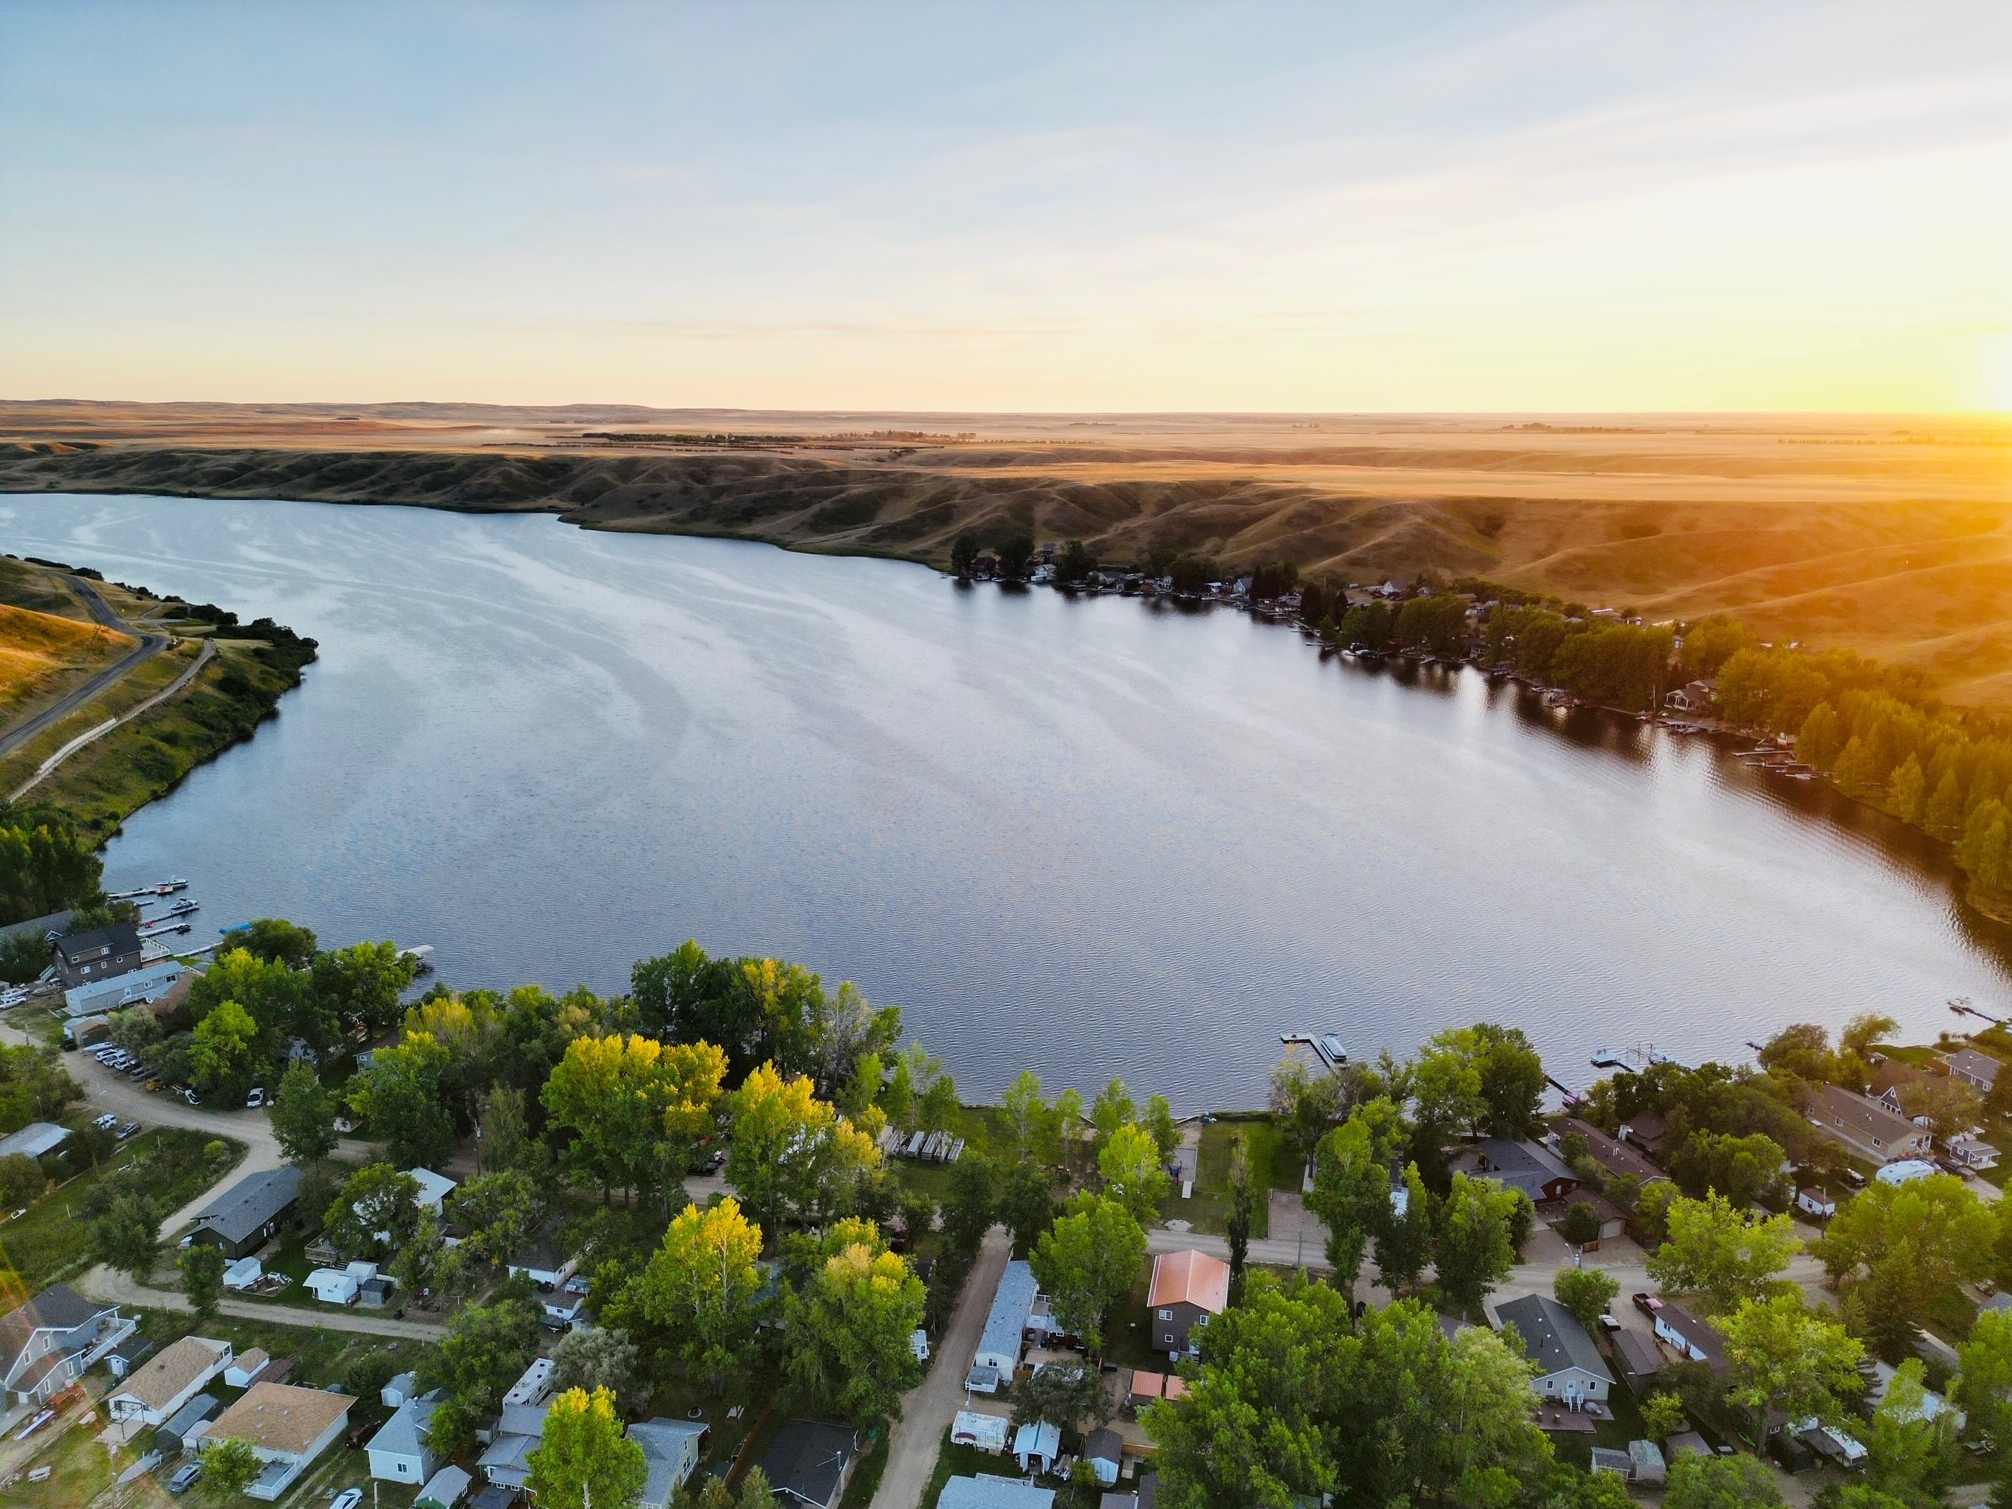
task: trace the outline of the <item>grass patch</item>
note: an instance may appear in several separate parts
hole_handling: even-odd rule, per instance
[[[718,1464],[721,1473],[731,1464],[779,1390],[781,1381],[766,1369],[731,1377],[724,1394],[715,1394],[699,1384],[666,1374],[655,1377],[646,1408],[640,1412],[642,1418],[661,1417],[679,1420],[692,1420],[694,1409],[710,1431],[701,1465]],[[737,1405],[741,1412],[737,1419],[728,1419],[729,1413]],[[785,1416],[778,1412],[774,1421],[778,1428]]]
[[[115,1473],[108,1453],[94,1439],[99,1427],[66,1428],[62,1424],[52,1427],[49,1443],[37,1456],[22,1465],[20,1478],[4,1496],[6,1504],[24,1509],[72,1509],[92,1502],[111,1486]],[[27,1480],[27,1470],[46,1466],[54,1469],[48,1480],[33,1484]],[[82,1407],[73,1407],[61,1419],[67,1422],[82,1413]]]
[[[244,1144],[181,1128],[155,1128],[136,1137],[112,1161],[81,1176],[42,1199],[19,1218],[0,1225],[0,1260],[26,1295],[91,1266],[84,1239],[88,1211],[99,1197],[108,1197],[126,1182],[138,1184],[164,1213],[178,1208],[224,1175],[244,1157]],[[222,1143],[225,1151],[214,1159],[204,1154],[212,1142]]]
[[[220,1314],[200,1324],[187,1312],[140,1311],[141,1330],[160,1349],[191,1333],[229,1341],[238,1353],[260,1346],[273,1357],[290,1359],[294,1369],[287,1382],[309,1388],[343,1383],[357,1365],[369,1357],[384,1356],[400,1371],[416,1368],[431,1354],[434,1343],[412,1338],[378,1336],[365,1333],[312,1328]],[[357,1406],[357,1419],[368,1413],[390,1414],[373,1396]]]
[[[839,1505],[839,1509],[867,1509],[875,1496],[888,1464],[887,1435],[885,1429],[875,1429],[869,1433],[869,1439],[865,1449],[855,1466]]]

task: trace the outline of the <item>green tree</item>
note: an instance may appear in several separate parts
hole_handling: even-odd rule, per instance
[[[1463,1314],[1474,1315],[1491,1289],[1509,1274],[1515,1260],[1510,1225],[1523,1196],[1491,1179],[1473,1179],[1455,1172],[1451,1188],[1440,1209],[1436,1267],[1442,1291]]]
[[[293,1063],[283,1075],[271,1111],[272,1128],[282,1154],[295,1165],[316,1162],[331,1155],[339,1143],[334,1124],[336,1114],[335,1101],[324,1088],[316,1071],[305,1063]]]
[[[362,942],[345,948],[316,954],[309,971],[309,990],[317,1011],[336,1023],[349,1016],[362,1021],[371,1032],[380,1032],[396,1024],[401,1012],[401,997],[416,975],[418,959],[402,954],[393,942]]]
[[[599,1388],[591,1394],[576,1388],[556,1396],[546,1417],[540,1445],[528,1454],[529,1490],[542,1509],[620,1509],[635,1502],[647,1480],[648,1466],[642,1446],[627,1438],[612,1392]]]
[[[626,1403],[639,1404],[644,1398],[638,1350],[626,1332],[618,1328],[598,1326],[567,1332],[553,1352],[552,1389],[560,1393],[577,1389],[590,1394],[605,1390],[615,1397],[618,1408]]]
[[[813,1225],[835,1213],[881,1159],[875,1143],[828,1103],[816,1099],[808,1077],[785,1078],[769,1063],[754,1070],[728,1101],[733,1118],[727,1178],[760,1214],[771,1233],[785,1215]]]
[[[419,1211],[411,1234],[393,1256],[390,1266],[391,1275],[407,1293],[415,1296],[433,1286],[441,1258],[447,1249],[439,1218],[431,1208]]]
[[[207,1243],[195,1242],[182,1249],[178,1264],[181,1275],[184,1294],[199,1325],[214,1317],[221,1299],[226,1261],[221,1249]]]
[[[1741,1454],[1721,1458],[1689,1453],[1680,1455],[1670,1468],[1663,1509],[1781,1509],[1785,1502],[1771,1472],[1757,1457]]]
[[[1312,1162],[1318,1144],[1339,1119],[1343,1108],[1340,1081],[1332,1074],[1312,1068],[1303,1057],[1291,1056],[1281,1061],[1272,1072],[1268,1104],[1275,1123],[1304,1166]]]
[[[995,1170],[990,1162],[981,1156],[968,1152],[951,1166],[947,1191],[942,1207],[942,1229],[946,1249],[969,1257],[975,1255],[994,1219],[998,1201]]]
[[[1416,1162],[1408,1164],[1404,1173],[1402,1209],[1393,1209],[1376,1236],[1376,1263],[1381,1280],[1397,1294],[1414,1290],[1425,1267],[1430,1260],[1438,1224],[1438,1204],[1423,1179]]]
[[[1558,1269],[1553,1278],[1554,1296],[1589,1334],[1598,1334],[1601,1318],[1608,1313],[1608,1306],[1619,1291],[1619,1284],[1610,1274],[1599,1268],[1570,1267]]]
[[[968,577],[977,558],[980,548],[978,537],[971,530],[959,531],[952,543],[950,557],[952,573],[960,577]]]
[[[1367,1120],[1354,1116],[1322,1137],[1314,1156],[1314,1189],[1306,1196],[1306,1205],[1327,1227],[1326,1254],[1337,1287],[1352,1293],[1370,1239],[1388,1226],[1391,1199],[1389,1166]]]
[[[1013,1387],[1013,1421],[1017,1426],[1046,1421],[1071,1434],[1085,1433],[1110,1421],[1116,1403],[1099,1370],[1087,1364],[1062,1362],[1045,1364],[1027,1380]]]
[[[1813,1249],[1833,1281],[1846,1286],[1847,1311],[1859,1331],[1888,1345],[1908,1339],[1908,1329],[1925,1318],[1959,1286],[1992,1272],[1997,1224],[1991,1211],[1954,1176],[1938,1175],[1898,1185],[1877,1181],[1842,1205]]]
[[[803,1289],[788,1295],[785,1370],[802,1399],[811,1407],[836,1410],[845,1418],[861,1423],[874,1423],[900,1415],[900,1395],[920,1382],[923,1368],[911,1349],[910,1337],[923,1323],[927,1292],[902,1257],[854,1242],[828,1258]]]
[[[1719,1320],[1732,1380],[1728,1400],[1751,1411],[1752,1439],[1758,1448],[1770,1416],[1779,1413],[1793,1420],[1812,1418],[1836,1420],[1840,1401],[1864,1386],[1855,1368],[1864,1350],[1829,1314],[1808,1309],[1799,1292],[1789,1291],[1763,1298],[1746,1297],[1732,1314]]]
[[[1970,1433],[1995,1443],[2012,1442],[2012,1314],[1995,1311],[1980,1312],[1967,1339],[1958,1347],[1959,1367],[1951,1398],[1966,1411]]]
[[[442,1389],[449,1395],[429,1434],[429,1444],[438,1454],[451,1455],[484,1416],[496,1414],[503,1394],[536,1355],[541,1331],[541,1310],[529,1281],[515,1276],[496,1289],[485,1304],[463,1306],[448,1323],[448,1332],[419,1367],[422,1387]]]
[[[1030,1260],[1036,1277],[1052,1301],[1056,1317],[1066,1330],[1080,1336],[1092,1355],[1102,1352],[1104,1318],[1129,1292],[1146,1254],[1145,1232],[1123,1203],[1106,1197],[1086,1194],[1078,1196],[1036,1243]]]
[[[1133,1123],[1120,1126],[1106,1143],[1098,1157],[1099,1172],[1105,1192],[1124,1206],[1141,1225],[1151,1219],[1171,1189],[1171,1181],[1161,1166],[1158,1146],[1146,1131]]]
[[[1588,1201],[1574,1201],[1567,1209],[1556,1228],[1561,1239],[1574,1248],[1582,1248],[1599,1239],[1602,1222],[1598,1210]]]
[[[1089,1118],[1094,1130],[1095,1149],[1100,1153],[1120,1128],[1135,1124],[1138,1119],[1135,1102],[1122,1079],[1113,1077],[1098,1095],[1089,1112]]]
[[[690,1205],[672,1222],[642,1278],[642,1307],[648,1318],[666,1332],[689,1375],[719,1392],[728,1375],[747,1360],[760,1316],[759,1297],[764,1281],[758,1262],[762,1244],[762,1231],[743,1216],[738,1202],[729,1195],[707,1210]]]
[[[0,1157],[0,1206],[9,1209],[24,1207],[40,1196],[48,1185],[50,1179],[35,1158],[19,1153]]]
[[[1035,542],[1030,534],[1022,531],[1009,534],[995,546],[995,555],[1002,576],[1009,579],[1017,579],[1025,575],[1035,548]]]
[[[1002,1097],[1001,1106],[1018,1151],[1024,1156],[1039,1156],[1043,1147],[1052,1137],[1052,1114],[1043,1095],[1040,1078],[1029,1071],[1023,1070]]]
[[[248,1011],[236,1001],[225,1000],[197,1024],[189,1049],[191,1067],[197,1089],[230,1102],[244,1096],[265,1061],[259,1051],[259,1029]]]
[[[206,1491],[221,1499],[227,1500],[243,1493],[258,1477],[264,1466],[250,1442],[236,1439],[220,1439],[205,1442],[200,1454]]]
[[[411,1236],[417,1221],[418,1181],[410,1174],[382,1161],[357,1170],[343,1185],[323,1217],[323,1234],[347,1258],[398,1250]]]
[[[148,1196],[129,1188],[115,1195],[105,1210],[92,1224],[90,1248],[93,1256],[110,1267],[124,1272],[144,1284],[158,1262],[161,1244],[159,1233],[160,1213]]]
[[[1244,1135],[1238,1132],[1232,1142],[1229,1173],[1230,1207],[1226,1224],[1226,1237],[1229,1250],[1229,1304],[1234,1305],[1241,1302],[1245,1286],[1247,1260],[1254,1205],[1250,1174],[1248,1147]]]
[[[1660,1444],[1687,1427],[1688,1413],[1682,1398],[1674,1392],[1660,1391],[1649,1396],[1642,1406],[1644,1428],[1648,1436]]]
[[[292,1038],[298,1036],[319,1049],[330,1045],[339,1038],[339,1025],[319,1018],[312,1005],[306,977],[281,963],[259,958],[242,948],[234,947],[220,954],[208,970],[192,979],[187,1001],[189,1016],[200,1026],[225,1002],[235,1002],[255,1025],[250,1035],[255,1058],[261,1067],[283,1057]]]
[[[233,943],[260,961],[279,964],[290,970],[301,971],[310,967],[318,950],[318,939],[312,930],[280,918],[264,918],[255,920],[232,936]]]
[[[1024,1255],[1032,1252],[1035,1243],[1049,1228],[1057,1215],[1052,1183],[1046,1171],[1034,1159],[1022,1157],[1008,1174],[999,1198],[997,1216],[1013,1233],[1016,1251]]]
[[[1677,1196],[1666,1211],[1667,1240],[1647,1259],[1649,1277],[1667,1292],[1694,1295],[1710,1309],[1724,1312],[1746,1299],[1761,1299],[1793,1287],[1781,1276],[1802,1246],[1787,1215],[1755,1219],[1716,1193],[1700,1201]]]
[[[349,1092],[351,1106],[369,1123],[370,1134],[384,1145],[387,1159],[400,1167],[432,1167],[450,1155],[455,1138],[453,1119],[443,1096],[443,1080],[452,1058],[449,1049],[428,1032],[407,1032],[399,1045],[376,1050],[371,1066],[354,1077]]]
[[[572,1133],[565,1161],[582,1178],[598,1185],[605,1196],[612,1190],[652,1193],[675,1185],[701,1138],[710,1133],[727,1066],[726,1052],[711,1043],[666,1044],[639,1034],[615,1034],[574,1038],[546,1082],[540,1098],[554,1126]]]
[[[1929,1411],[1923,1364],[1919,1358],[1907,1358],[1899,1366],[1875,1410],[1865,1440],[1870,1480],[1874,1487],[1909,1504],[1940,1505],[1952,1479],[1955,1462],[1954,1417],[1948,1410]]]
[[[1923,816],[1927,798],[1925,774],[1917,758],[1911,753],[1893,773],[1888,782],[1888,804],[1894,814],[1910,824],[1918,824]]]
[[[526,1169],[514,1168],[477,1176],[462,1183],[449,1198],[448,1212],[454,1223],[466,1232],[465,1249],[481,1261],[501,1265],[534,1235],[546,1218],[549,1206],[545,1187]]]

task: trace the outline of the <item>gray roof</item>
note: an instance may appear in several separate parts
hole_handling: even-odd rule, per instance
[[[1663,1356],[1655,1340],[1638,1332],[1624,1330],[1609,1337],[1618,1362],[1624,1373],[1632,1379],[1652,1377],[1659,1372],[1663,1363]]]
[[[628,1425],[627,1436],[643,1448],[646,1461],[646,1481],[638,1502],[646,1506],[667,1506],[683,1478],[678,1469],[684,1459],[687,1439],[705,1435],[708,1426],[700,1422],[659,1418]]]
[[[1979,1305],[1979,1314],[2012,1312],[2012,1292],[2001,1291],[1992,1295]]]
[[[435,1503],[446,1509],[465,1495],[472,1482],[470,1474],[456,1466],[450,1464],[439,1469],[421,1489],[415,1504]]]
[[[1546,1182],[1562,1178],[1577,1183],[1577,1178],[1561,1159],[1539,1144],[1502,1138],[1488,1138],[1474,1145],[1460,1162],[1464,1163],[1478,1156],[1489,1168],[1489,1175],[1510,1187],[1519,1188],[1535,1196]]]
[[[70,1332],[117,1307],[86,1300],[65,1284],[54,1284],[0,1320],[0,1371],[4,1371],[20,1354],[36,1331]]]
[[[786,1423],[773,1441],[761,1464],[775,1494],[787,1495],[809,1505],[826,1506],[835,1501],[840,1480],[857,1448],[857,1434],[852,1429],[826,1422],[796,1419]]]
[[[199,1422],[211,1419],[220,1411],[221,1403],[216,1397],[206,1394],[199,1394],[190,1400],[160,1427],[161,1432],[179,1437],[185,1437],[189,1429]]]
[[[239,1181],[197,1216],[195,1225],[208,1228],[233,1244],[245,1241],[297,1200],[302,1174],[299,1168],[284,1167],[279,1169],[254,1173]]]
[[[1017,1357],[1022,1338],[1038,1288],[1030,1264],[1024,1261],[1010,1261],[1003,1272],[991,1306],[978,1349],[980,1353],[998,1353]]]
[[[1994,1084],[2001,1065],[1998,1060],[1973,1048],[1966,1047],[1950,1056],[1949,1065],[1952,1072],[1962,1073],[1983,1080],[1988,1084]]]
[[[936,1509],[1051,1509],[1055,1496],[1054,1491],[1041,1488],[1025,1479],[985,1474],[974,1476],[954,1476],[947,1481],[938,1499]]]
[[[1085,1458],[1106,1460],[1116,1463],[1122,1460],[1123,1440],[1115,1430],[1105,1427],[1090,1433],[1085,1439],[1082,1453]]]
[[[69,1140],[71,1134],[65,1127],[46,1122],[32,1122],[0,1140],[0,1157],[19,1155],[37,1158],[55,1150]]]
[[[1539,1365],[1544,1376],[1568,1368],[1578,1368],[1611,1384],[1612,1377],[1592,1339],[1569,1312],[1553,1298],[1541,1294],[1528,1296],[1498,1305],[1497,1313],[1501,1323],[1515,1326],[1529,1359]]]
[[[70,964],[94,955],[100,950],[107,950],[113,955],[139,952],[141,945],[139,935],[134,924],[120,922],[82,933],[69,934],[57,940],[54,947]]]
[[[423,1456],[425,1450],[424,1433],[439,1405],[438,1400],[408,1399],[387,1420],[367,1444],[367,1449],[416,1458]]]
[[[1677,1305],[1666,1301],[1659,1312],[1659,1317],[1667,1328],[1682,1336],[1690,1346],[1705,1354],[1707,1361],[1716,1367],[1724,1363],[1724,1337],[1715,1327],[1694,1317]]]

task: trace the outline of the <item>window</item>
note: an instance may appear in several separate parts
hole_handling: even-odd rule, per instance
[[[1202,1327],[1206,1327],[1209,1322],[1210,1317],[1206,1314],[1202,1314],[1197,1318],[1196,1325]]]
[[[1161,1309],[1157,1311],[1157,1318],[1164,1321],[1171,1320],[1173,1317],[1171,1309]]]

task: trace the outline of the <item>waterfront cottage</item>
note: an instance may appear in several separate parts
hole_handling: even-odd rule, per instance
[[[1853,1155],[1878,1165],[1925,1157],[1930,1150],[1930,1133],[1871,1098],[1828,1085],[1814,1090],[1806,1101],[1806,1114],[1817,1129]]]
[[[1019,1364],[1024,1337],[1038,1291],[1030,1264],[1018,1260],[1007,1263],[995,1293],[967,1381],[967,1389],[990,1394],[996,1391],[1002,1382],[1010,1382]]]
[[[1581,1119],[1567,1118],[1558,1125],[1556,1136],[1560,1157],[1565,1138],[1576,1135],[1584,1139],[1588,1157],[1609,1177],[1633,1177],[1641,1188],[1668,1177],[1639,1150]]]
[[[1154,1349],[1174,1355],[1197,1352],[1199,1339],[1191,1333],[1207,1326],[1211,1317],[1222,1314],[1227,1307],[1230,1277],[1228,1264],[1213,1256],[1191,1249],[1154,1257],[1148,1300]]]
[[[1972,1047],[1965,1047],[1949,1057],[1949,1070],[1952,1077],[1968,1085],[1982,1094],[1987,1094],[1992,1090],[2001,1067],[2000,1062]]]
[[[1639,1149],[1650,1158],[1659,1162],[1664,1161],[1669,1150],[1670,1134],[1665,1117],[1653,1112],[1642,1112],[1631,1118],[1619,1131],[1620,1139]]]
[[[1940,1077],[1900,1060],[1888,1058],[1880,1061],[1875,1067],[1867,1094],[1896,1115],[1906,1115],[1902,1096],[1912,1087],[1927,1084]]]
[[[142,961],[142,943],[136,927],[132,923],[118,922],[105,927],[67,935],[56,940],[50,949],[58,983],[68,988],[124,975],[138,969]]]
[[[40,1405],[83,1375],[87,1368],[135,1335],[135,1322],[121,1315],[116,1306],[84,1299],[66,1285],[56,1284],[0,1319],[0,1383],[9,1402],[19,1405]]]
[[[1454,1161],[1453,1170],[1469,1175],[1495,1179],[1508,1188],[1522,1190],[1535,1204],[1564,1199],[1579,1187],[1579,1180],[1556,1154],[1534,1142],[1488,1137],[1473,1145]]]
[[[1497,1317],[1502,1326],[1512,1326],[1530,1361],[1539,1369],[1530,1386],[1542,1399],[1575,1407],[1586,1402],[1606,1402],[1614,1380],[1594,1342],[1569,1311],[1548,1295],[1529,1295],[1497,1306]]]

